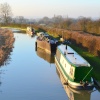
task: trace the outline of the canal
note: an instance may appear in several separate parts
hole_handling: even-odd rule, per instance
[[[32,37],[26,34],[13,32],[15,39],[14,47],[10,55],[9,54],[9,58],[5,63],[5,64],[0,67],[0,99],[3,100],[100,100],[100,93],[99,89],[94,88],[92,91],[77,91],[73,90],[67,86],[63,84],[64,82],[63,78],[60,73],[57,69],[54,63],[54,56],[52,56],[44,52],[43,50],[39,49],[36,50],[35,46],[36,36]]]

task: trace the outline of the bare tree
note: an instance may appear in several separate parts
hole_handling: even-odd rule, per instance
[[[7,24],[11,21],[12,15],[12,11],[10,5],[7,3],[2,3],[4,4],[0,4],[0,13],[1,21],[6,24]]]
[[[25,24],[27,22],[27,18],[26,20],[23,16],[16,16],[14,19],[15,23],[21,24]]]
[[[80,24],[81,28],[82,31],[87,32],[87,24],[90,20],[91,22],[91,18],[88,18],[81,16],[78,18],[78,24]]]

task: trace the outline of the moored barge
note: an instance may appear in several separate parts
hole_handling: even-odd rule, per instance
[[[42,35],[37,37],[36,43],[36,47],[39,48],[43,49],[50,54],[55,53],[56,53],[56,49],[58,44],[58,41],[47,34],[46,35]]]
[[[32,36],[35,34],[35,30],[31,27],[27,27],[26,32],[28,34]]]
[[[63,75],[66,80],[66,84],[67,84],[71,87],[75,89],[93,89],[94,85],[92,78],[92,69],[93,69],[88,62],[75,51],[69,46],[61,44],[61,45],[58,46],[57,49],[55,57],[55,63],[61,71]]]

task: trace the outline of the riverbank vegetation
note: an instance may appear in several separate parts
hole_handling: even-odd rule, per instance
[[[14,40],[14,36],[10,30],[4,29],[0,29],[0,66],[4,64],[6,64],[7,59],[8,59],[11,52],[13,48],[13,44],[15,39]]]

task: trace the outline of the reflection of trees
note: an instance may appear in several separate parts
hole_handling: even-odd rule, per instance
[[[2,93],[2,89],[1,89],[3,82],[2,81],[3,77],[2,76],[6,73],[4,72],[8,70],[4,69],[2,68],[4,67],[0,67],[0,93]],[[10,55],[8,55],[7,59],[5,61],[2,66],[4,65],[8,65],[10,60],[11,60]]]
[[[11,55],[10,53],[7,57],[8,58],[4,61],[3,65],[7,65],[11,63],[8,63],[11,61],[11,57],[9,56]]]
[[[3,73],[1,69],[0,72],[0,88],[2,83],[1,78],[2,78],[1,75]],[[0,90],[0,94],[2,92],[1,88]]]
[[[12,50],[7,54],[6,53],[6,57],[2,60],[4,61],[0,62],[0,66],[4,66],[5,64],[5,66],[11,63],[9,63],[11,60],[11,56],[10,58]]]
[[[1,80],[1,73],[2,71],[0,69],[0,87],[2,83]]]
[[[0,15],[1,19],[4,24],[9,24],[7,23],[11,22],[12,17],[12,13],[10,5],[7,3],[3,3],[5,4],[1,4],[0,7]]]

